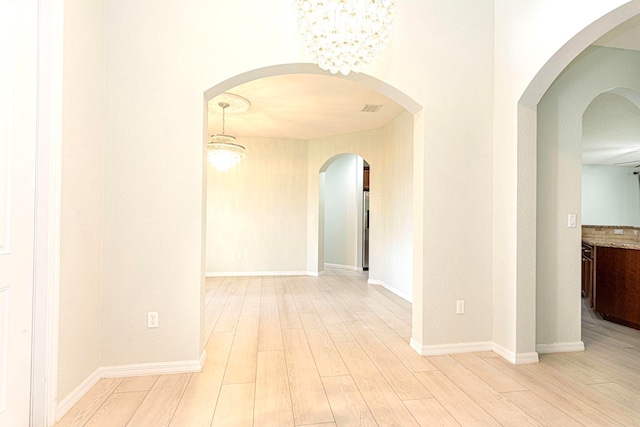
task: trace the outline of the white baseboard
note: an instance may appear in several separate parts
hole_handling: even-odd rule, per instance
[[[88,377],[72,392],[60,402],[57,406],[55,418],[58,422],[100,379],[107,378],[115,378],[148,375],[156,375],[185,373],[200,372],[202,369],[206,360],[206,351],[205,349],[198,360],[173,362],[157,363],[137,364],[103,367],[99,368]]]
[[[515,354],[492,342],[457,343],[455,344],[433,345],[422,345],[412,338],[409,345],[422,356],[430,356],[465,353],[490,351],[494,352],[506,360],[514,364],[530,364],[539,362],[538,355],[536,352]]]
[[[581,342],[562,343],[544,344],[540,344],[536,345],[536,352],[543,354],[553,353],[574,352],[580,352],[585,350],[584,342],[580,341]]]
[[[345,269],[349,270],[358,271],[358,267],[357,266],[345,265],[328,263],[324,263],[325,268],[327,267],[332,268]]]
[[[85,396],[88,391],[101,379],[101,368],[99,368],[90,375],[75,389],[71,393],[58,403],[55,415],[56,422],[60,420],[81,398]]]
[[[411,338],[409,343],[411,348],[417,352],[421,357],[422,355],[422,344]]]
[[[389,285],[382,281],[373,279],[368,279],[368,284],[375,285],[379,285],[403,299],[407,301],[408,302],[412,303],[412,298],[408,295]]]
[[[499,345],[494,343],[493,346],[492,351],[513,364],[515,364],[517,359],[515,353],[512,352]]]
[[[494,343],[492,351],[499,355],[505,359],[513,364],[519,365],[522,364],[534,364],[539,362],[538,354],[537,352],[519,353],[515,353],[510,351],[499,345]]]
[[[267,276],[301,276],[314,275],[309,272],[305,271],[263,271],[257,272],[251,271],[253,272],[207,272],[205,277],[244,277]]]
[[[535,364],[539,363],[539,357],[537,352],[530,352],[526,353],[516,353],[516,357],[515,364],[518,365],[531,364]]]
[[[159,375],[197,372],[201,371],[206,359],[206,351],[203,352],[199,360],[173,362],[137,364],[113,366],[104,367],[100,368],[101,374],[101,378],[114,378],[149,375]]]
[[[462,343],[438,345],[424,345],[420,348],[416,350],[423,356],[430,356],[465,353],[489,351],[493,350],[493,343],[489,342],[476,342],[472,343]],[[412,342],[411,346],[415,349],[417,349],[413,346],[417,344]]]
[[[323,276],[327,273],[325,271],[321,271],[317,272],[308,271],[306,275],[308,276],[317,277]]]

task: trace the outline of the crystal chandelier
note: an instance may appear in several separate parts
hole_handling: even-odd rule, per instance
[[[340,72],[346,76],[351,71],[359,72],[375,60],[386,46],[393,28],[393,16],[395,12],[395,0],[297,0],[298,10],[298,29],[307,47],[320,67],[334,74]]]
[[[225,102],[219,102],[218,104],[222,109],[222,133],[212,135],[211,140],[207,145],[207,158],[209,163],[219,171],[227,171],[233,167],[246,157],[245,151],[244,147],[236,143],[236,138],[230,135],[225,135],[225,110],[229,107],[229,103]]]

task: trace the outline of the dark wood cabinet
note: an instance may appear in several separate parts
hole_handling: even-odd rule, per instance
[[[582,296],[586,299],[587,303],[590,308],[594,308],[594,298],[595,288],[594,284],[595,274],[595,247],[585,243],[582,243]]]
[[[640,330],[640,250],[604,247],[598,247],[595,274],[595,310],[601,314],[604,319],[635,328]]]
[[[370,179],[370,166],[364,166],[363,175],[363,191],[369,191],[370,189],[370,183],[369,185]]]

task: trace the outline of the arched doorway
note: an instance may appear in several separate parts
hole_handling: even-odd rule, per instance
[[[370,166],[360,155],[345,153],[333,157],[326,162],[320,170],[319,207],[318,217],[320,222],[319,233],[319,253],[323,260],[322,264],[325,268],[330,267],[361,271],[367,271],[368,265],[363,262],[365,251],[368,256],[368,224],[369,210],[368,206],[369,192],[368,181],[365,189],[365,165]]]
[[[517,208],[518,233],[517,238],[517,251],[519,260],[517,266],[516,312],[517,348],[527,348],[542,352],[575,351],[584,348],[580,338],[580,297],[572,294],[573,288],[579,289],[579,229],[567,229],[566,219],[568,214],[579,212],[579,195],[577,207],[575,197],[565,197],[574,192],[580,193],[579,180],[567,179],[567,173],[574,176],[580,172],[579,156],[572,156],[572,168],[563,170],[561,180],[557,173],[555,182],[541,182],[541,166],[540,159],[538,106],[544,95],[558,76],[565,71],[572,61],[598,39],[626,21],[640,13],[640,1],[631,1],[597,20],[576,35],[557,52],[537,74],[525,91],[518,103],[517,176],[518,195],[529,194],[532,198],[523,197]],[[544,256],[554,253],[570,253],[575,249],[575,263],[552,263]],[[549,180],[548,169],[543,169],[544,180]],[[551,153],[557,156],[560,152],[553,148]],[[555,202],[559,200],[567,201],[568,205]],[[552,199],[553,204],[545,204]]]
[[[326,138],[321,144],[309,144],[307,187],[306,275],[318,275],[322,270],[321,254],[319,250],[319,196],[318,171],[328,158],[345,150],[355,152],[367,159],[384,156],[382,144],[371,144],[372,139],[383,140],[383,132],[389,133],[386,137],[395,138],[403,141],[393,146],[402,148],[405,164],[419,165],[422,160],[424,139],[421,119],[422,111],[418,104],[403,93],[381,81],[366,75],[358,74],[339,78],[356,81],[376,90],[394,101],[406,110],[394,120],[394,124],[403,129],[401,136],[394,136],[393,126],[383,131],[363,131],[348,136],[338,135],[332,138]],[[293,74],[303,74],[330,75],[311,64],[288,64],[254,70],[237,76],[219,84],[206,91],[204,97],[205,104],[219,94],[245,83],[273,76]],[[422,269],[416,270],[414,259],[422,259],[421,251],[423,235],[410,232],[404,235],[410,251],[404,254],[406,263],[403,267],[396,269],[406,275],[406,279],[402,280],[406,287],[401,293],[410,296],[421,292],[422,281]],[[396,167],[398,171],[404,175],[406,181],[404,186],[405,192],[397,192],[405,196],[404,205],[410,212],[410,217],[422,218],[422,197],[421,186],[412,184],[420,181],[422,168]],[[413,306],[414,316],[414,328],[422,328],[422,298]],[[354,151],[349,148],[350,142],[363,147]],[[411,220],[407,219],[404,224],[412,225]],[[390,274],[395,274],[395,270],[389,267]],[[245,254],[238,253],[237,258],[241,258]],[[206,258],[204,246],[202,256]]]

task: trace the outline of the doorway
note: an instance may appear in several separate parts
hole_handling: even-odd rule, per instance
[[[598,95],[615,87],[637,87],[637,71],[640,67],[640,53],[602,46],[583,46],[575,54],[574,60],[564,65],[553,84],[542,85],[542,76],[548,77],[550,69],[558,66],[550,60],[525,92],[519,103],[519,147],[525,150],[528,131],[532,130],[537,140],[532,142],[536,150],[537,173],[533,174],[537,196],[534,221],[537,239],[534,257],[536,266],[532,301],[535,306],[535,336],[536,350],[541,353],[583,350],[584,345],[581,339],[581,225],[583,218],[578,217],[575,227],[568,219],[581,212],[582,149],[583,114],[589,105]],[[610,30],[621,24],[620,15],[609,14],[584,30],[582,36],[591,31],[592,42],[603,36],[602,26],[608,24]],[[527,105],[543,86],[546,92],[540,94],[533,108]],[[631,1],[625,21],[635,13]],[[558,51],[557,56],[567,56],[567,51]],[[566,49],[577,49],[568,43]]]
[[[369,181],[370,165],[361,156],[353,154],[343,154],[333,159],[324,173],[324,267],[340,268],[361,271],[369,271]]]

